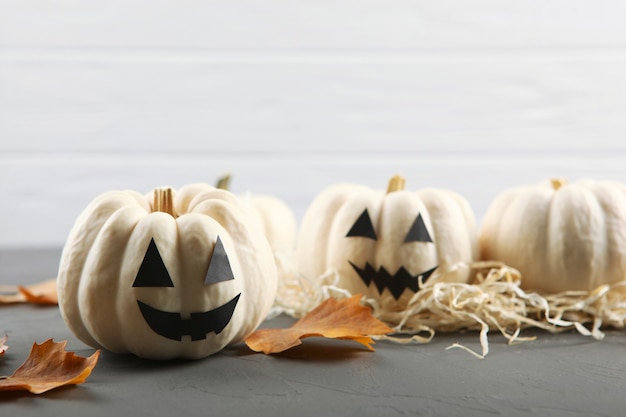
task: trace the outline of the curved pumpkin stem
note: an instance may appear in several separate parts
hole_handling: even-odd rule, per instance
[[[219,189],[228,190],[230,186],[230,182],[232,177],[231,173],[225,173],[225,174],[218,178],[217,182],[216,183],[215,188]]]
[[[557,179],[551,179],[550,181],[553,188],[556,191],[562,187],[563,186],[567,184],[567,182],[565,179],[561,178]]]
[[[387,193],[404,190],[405,186],[405,178],[400,175],[396,174],[390,180],[387,189]]]
[[[173,217],[177,217],[174,209],[173,198],[173,190],[170,188],[158,188],[154,190],[153,212],[163,212],[169,214]]]

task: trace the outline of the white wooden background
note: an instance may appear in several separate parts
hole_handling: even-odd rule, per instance
[[[554,176],[604,178],[626,181],[626,3],[619,1],[546,0],[418,1],[380,0],[206,0],[154,1],[0,0],[0,248],[61,247],[76,216],[95,195],[110,189],[151,190],[154,186],[214,181],[222,172],[233,172],[233,191],[267,193],[283,198],[300,218],[312,198],[325,186],[345,180],[384,189],[388,178],[396,172],[406,175],[408,188],[432,186],[454,189],[470,200],[479,222],[492,198],[505,188]]]

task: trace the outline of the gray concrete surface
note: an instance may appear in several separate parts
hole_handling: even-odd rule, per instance
[[[477,333],[438,334],[431,344],[402,346],[387,342],[375,343],[376,352],[366,351],[354,342],[307,339],[303,345],[280,355],[268,356],[251,352],[243,345],[235,345],[211,357],[195,361],[152,362],[129,356],[103,352],[96,368],[85,384],[55,390],[39,396],[15,392],[0,392],[0,415],[4,417],[57,416],[250,416],[464,416],[626,416],[626,333],[610,330],[604,341],[596,341],[573,332],[554,335],[539,331],[525,333],[538,335],[537,341],[511,346],[496,333],[490,337],[490,354],[482,361],[459,349],[445,350],[456,341],[476,350],[480,348]],[[9,349],[0,360],[0,375],[10,375],[25,359],[33,342],[49,339],[68,340],[68,349],[87,356],[94,350],[80,343],[66,327],[56,307],[0,306],[0,332],[9,336]],[[0,250],[0,284],[34,282],[54,276],[59,250]],[[280,317],[264,323],[264,327],[286,327],[294,320]]]

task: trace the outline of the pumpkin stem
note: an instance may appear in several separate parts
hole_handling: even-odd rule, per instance
[[[232,177],[231,173],[227,173],[218,178],[218,179],[215,186],[217,189],[229,190],[231,177]]]
[[[170,188],[158,188],[154,190],[153,212],[163,212],[169,214],[173,217],[177,217],[177,216],[174,210],[173,197],[173,190]]]
[[[387,189],[387,193],[404,190],[405,186],[405,178],[400,175],[395,174],[390,180]]]
[[[568,182],[565,179],[561,178],[558,179],[551,179],[550,181],[553,188],[556,191]]]

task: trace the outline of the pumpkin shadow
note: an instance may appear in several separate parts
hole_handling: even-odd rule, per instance
[[[186,367],[196,366],[199,361],[210,359],[213,355],[208,357],[193,359],[178,358],[164,359],[150,359],[139,357],[130,353],[120,354],[102,350],[101,359],[98,366],[102,368],[107,368],[113,371],[119,370],[134,371],[147,371],[162,370],[170,368],[173,369],[182,369]]]
[[[331,362],[344,361],[348,359],[360,357],[365,354],[372,354],[373,352],[354,342],[334,340],[319,338],[306,338],[301,345],[296,346],[285,351],[268,355],[274,358],[285,360],[316,362]],[[264,355],[263,353],[253,351],[244,344],[239,344],[229,347],[227,350],[237,356],[242,357],[254,355]]]

